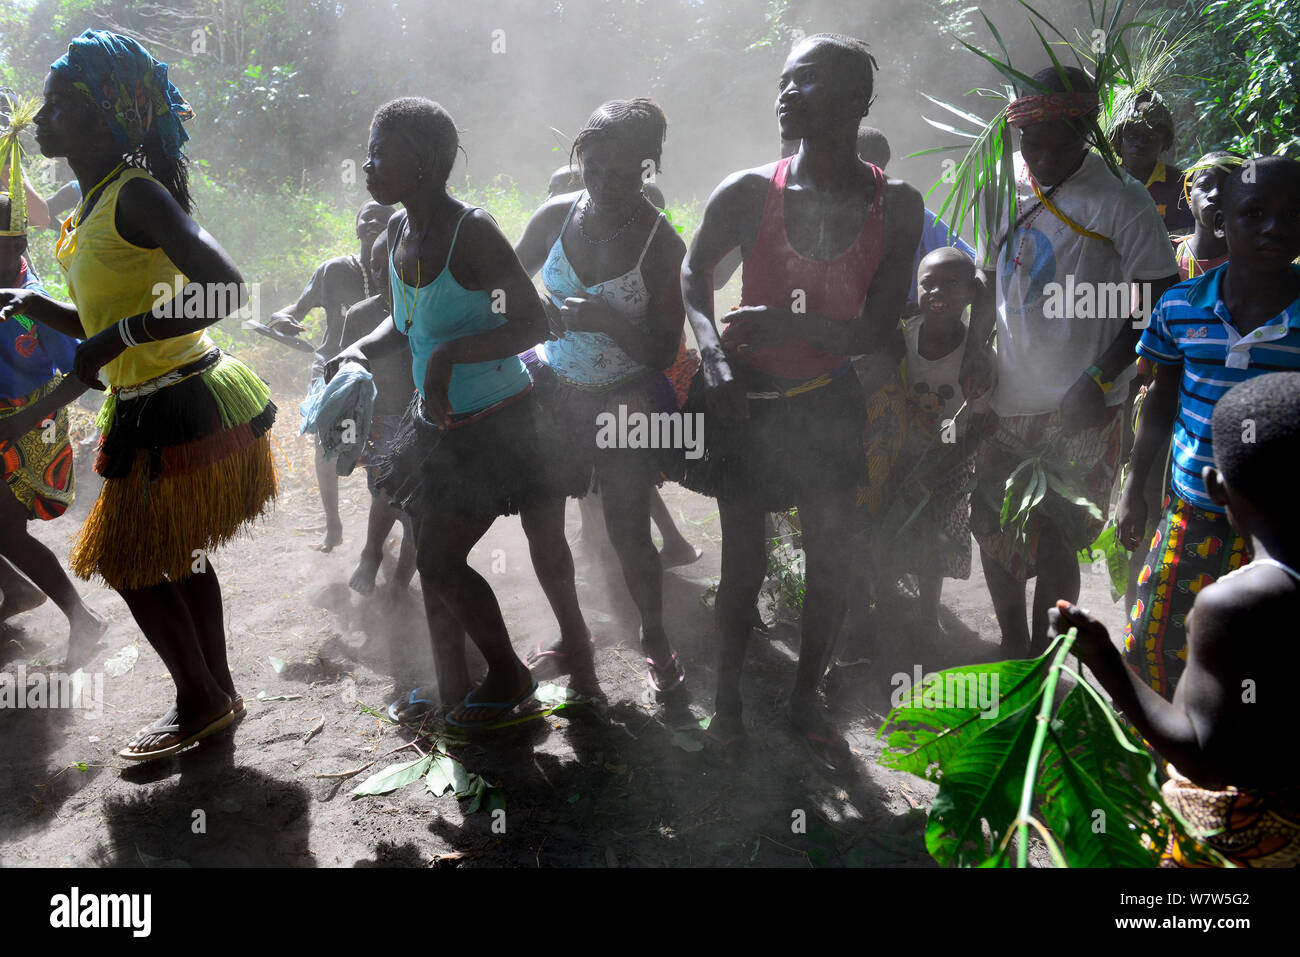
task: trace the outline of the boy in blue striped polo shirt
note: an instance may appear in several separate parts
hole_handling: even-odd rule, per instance
[[[1246,562],[1247,543],[1230,527],[1223,508],[1209,496],[1202,478],[1202,467],[1213,464],[1210,422],[1215,403],[1236,383],[1270,372],[1300,371],[1300,267],[1292,262],[1300,253],[1300,162],[1275,156],[1248,160],[1221,185],[1215,230],[1228,242],[1229,262],[1195,278],[1175,285],[1160,299],[1136,349],[1156,365],[1155,380],[1143,404],[1128,477],[1116,514],[1120,539],[1127,548],[1137,548],[1147,516],[1141,493],[1159,446],[1172,430],[1174,450],[1170,492],[1141,573],[1125,643],[1127,662],[1158,692],[1171,699],[1186,660],[1185,621],[1197,591]]]

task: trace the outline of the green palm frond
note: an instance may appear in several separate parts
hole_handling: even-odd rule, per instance
[[[20,141],[20,134],[29,127],[40,108],[40,102],[33,96],[12,101],[7,124],[0,136],[0,168],[7,167],[8,173],[6,188],[10,197],[10,212],[8,228],[3,231],[11,234],[24,232],[27,224],[26,192],[23,184],[22,165],[23,148]]]
[[[1151,20],[1124,20],[1126,0],[1088,0],[1092,29],[1087,36],[1077,29],[1073,40],[1026,0],[1018,0],[1026,10],[1041,47],[1060,76],[1071,64],[1091,74],[1100,94],[1101,117],[1087,119],[1088,142],[1118,177],[1121,164],[1110,143],[1110,134],[1140,89],[1154,88],[1173,76],[1179,54],[1196,42],[1201,34],[1191,28],[1175,32],[1173,17],[1168,15]],[[1006,232],[1018,217],[1011,132],[1004,109],[1020,93],[1045,92],[1045,87],[1013,65],[1011,55],[996,25],[984,12],[980,12],[999,53],[991,53],[957,37],[956,43],[993,67],[1006,82],[1001,90],[978,89],[974,94],[1003,100],[1003,107],[987,122],[971,111],[927,95],[926,99],[973,128],[923,117],[932,127],[968,142],[923,150],[909,155],[913,157],[960,151],[964,154],[927,193],[927,197],[945,184],[950,187],[938,214],[956,235],[968,224],[989,250],[994,250],[998,236]],[[1129,42],[1133,34],[1141,35],[1131,51]]]

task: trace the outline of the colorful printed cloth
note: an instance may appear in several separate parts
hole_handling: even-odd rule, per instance
[[[72,371],[77,340],[34,322],[26,316],[17,315],[7,322],[0,323],[0,397],[6,398],[27,396],[44,385],[60,373]],[[31,289],[44,295],[46,291],[24,258],[20,258],[19,272],[12,279],[12,287]]]
[[[3,463],[4,478],[14,496],[27,510],[31,519],[48,520],[58,517],[72,504],[74,497],[73,455],[68,435],[68,414],[65,406],[54,414],[52,427],[37,427],[13,442],[0,442],[0,459]],[[12,415],[51,392],[62,382],[62,377],[56,377],[25,397],[0,399],[0,418]]]
[[[854,359],[854,365],[866,393],[866,424],[861,439],[866,462],[865,481],[857,487],[857,505],[873,518],[881,514],[888,502],[886,489],[903,452],[909,432],[909,404],[899,371],[881,383],[868,372],[868,363],[864,358]]]
[[[684,333],[677,354],[672,365],[664,372],[673,387],[674,392],[677,398],[679,407],[684,406],[689,392],[692,379],[700,367],[701,361],[698,351],[687,347]]]
[[[1125,637],[1125,657],[1130,667],[1163,697],[1170,700],[1186,665],[1187,644],[1185,622],[1198,591],[1248,561],[1247,542],[1232,529],[1225,514],[1212,513],[1191,504],[1174,493],[1166,498],[1162,517],[1152,539],[1146,561],[1138,577],[1137,591]]]
[[[1072,552],[1088,548],[1104,528],[1111,494],[1120,464],[1124,406],[1109,406],[1103,424],[1048,443],[1049,438],[1061,430],[1060,413],[998,417],[989,439],[982,444],[976,458],[977,490],[972,497],[970,525],[983,554],[991,557],[1011,575],[1021,581],[1036,576],[1036,554],[1047,520],[1041,508],[1034,511],[1022,540],[1012,528],[1002,528],[1000,515],[1007,480],[1028,455],[1010,449],[1046,450],[1043,463],[1071,476],[1085,497],[1102,513],[1098,520],[1083,512],[1069,530],[1057,529],[1068,537],[1064,543]]]
[[[65,77],[100,109],[106,119],[115,144],[123,154],[128,154],[147,141],[159,138],[167,156],[180,157],[182,147],[189,138],[181,121],[192,119],[195,113],[177,89],[168,81],[167,64],[156,60],[135,40],[113,33],[88,29],[69,44],[68,53],[51,64],[51,71]]]
[[[1167,765],[1169,777],[1162,789],[1166,802],[1191,824],[1201,842],[1220,853],[1230,862],[1240,867],[1265,868],[1294,867],[1300,865],[1300,793],[1294,790],[1272,793],[1246,791],[1231,787],[1218,791],[1201,788],[1182,775],[1171,765]],[[1161,867],[1184,867],[1199,866],[1188,861],[1172,836],[1161,860]]]
[[[1019,128],[1058,119],[1071,119],[1090,114],[1098,108],[1100,100],[1097,94],[1092,92],[1059,92],[1019,97],[1012,101],[1006,109],[1007,122],[1012,126]]]

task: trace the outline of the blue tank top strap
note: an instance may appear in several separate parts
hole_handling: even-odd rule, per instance
[[[451,259],[461,226],[465,218],[481,207],[469,207],[462,212],[457,221],[449,247],[446,261],[444,265],[444,270],[449,270]]]

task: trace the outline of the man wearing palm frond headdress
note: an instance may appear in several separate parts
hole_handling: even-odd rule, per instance
[[[1169,233],[1182,234],[1193,230],[1195,222],[1183,193],[1184,171],[1162,160],[1161,156],[1173,146],[1175,135],[1173,116],[1161,95],[1153,90],[1141,90],[1135,95],[1127,112],[1114,127],[1110,135],[1111,146],[1122,161],[1122,168],[1145,186],[1156,205]]]
[[[1007,121],[1019,130],[1021,151],[1016,160],[1019,217],[998,239],[985,267],[996,290],[997,382],[990,402],[999,422],[976,462],[979,486],[973,498],[971,520],[1007,654],[1036,653],[1045,646],[1048,609],[1062,595],[1076,601],[1080,585],[1077,551],[1090,546],[1102,528],[1120,460],[1124,402],[1134,371],[1134,347],[1140,331],[1132,306],[1140,285],[1148,286],[1151,303],[1177,280],[1177,266],[1161,216],[1141,183],[1116,173],[1088,146],[1100,100],[1091,79],[1082,70],[1049,68],[1032,77],[1040,92],[1019,97],[1007,107]],[[1001,514],[1008,481],[1020,463],[1036,457],[1053,483],[1021,528],[1003,527]],[[1025,616],[1025,582],[1036,576],[1032,623]]]

